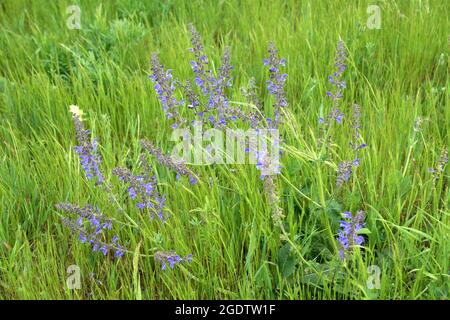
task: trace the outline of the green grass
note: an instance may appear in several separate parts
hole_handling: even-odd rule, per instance
[[[442,149],[449,145],[450,114],[448,89],[449,1],[156,1],[142,3],[133,1],[77,2],[81,9],[81,30],[71,30],[66,27],[66,8],[72,1],[0,1],[0,220],[0,299],[13,299],[389,299],[449,299],[449,168],[435,183],[427,168],[435,166]],[[194,187],[184,179],[176,181],[173,173],[154,162],[162,192],[167,193],[171,217],[165,225],[142,217],[130,202],[123,205],[133,224],[109,202],[108,196],[86,181],[72,148],[76,142],[68,106],[75,103],[86,112],[86,126],[99,138],[105,173],[125,164],[136,168],[141,151],[138,140],[147,137],[165,150],[171,150],[170,128],[148,78],[150,54],[157,51],[163,64],[181,79],[191,78],[188,23],[192,21],[202,35],[206,51],[216,67],[226,45],[231,47],[234,80],[232,100],[243,101],[240,90],[254,75],[268,112],[272,102],[264,87],[268,69],[262,66],[270,39],[276,43],[281,56],[287,58],[288,120],[283,130],[286,144],[282,174],[277,181],[288,240],[280,238],[280,229],[274,226],[257,169],[253,167],[221,165],[194,167],[203,179]],[[352,156],[348,143],[350,122],[332,129],[335,146],[327,159],[317,150],[318,116],[330,110],[327,77],[332,71],[336,44],[340,36],[345,42],[348,53],[348,68],[344,76],[347,85],[342,109],[349,119],[353,102],[362,107],[362,134],[368,145],[350,183],[338,190],[335,185],[337,163]],[[119,260],[96,253],[78,241],[61,222],[61,214],[54,207],[60,201],[96,204],[109,216],[118,221],[115,230],[131,252]],[[370,232],[364,245],[345,266],[340,262],[335,241],[341,212],[365,209]],[[172,270],[161,271],[151,256],[156,249],[175,250],[182,255],[193,253],[193,262]],[[367,5],[380,5],[382,22],[380,30],[366,29]],[[80,290],[68,290],[66,269],[73,264],[80,266],[82,283]],[[369,265],[381,268],[381,289],[368,289]],[[418,117],[424,119],[419,131],[413,128]]]

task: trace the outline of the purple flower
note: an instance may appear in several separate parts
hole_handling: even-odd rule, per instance
[[[270,94],[273,95],[275,100],[273,104],[274,112],[274,118],[270,126],[272,128],[277,128],[278,124],[282,122],[282,116],[281,109],[287,107],[288,103],[287,102],[285,91],[285,83],[287,78],[287,74],[281,73],[280,69],[285,66],[286,60],[278,58],[278,51],[273,43],[271,43],[268,50],[269,56],[268,58],[263,60],[264,65],[269,67],[270,78],[267,82],[267,88]]]
[[[75,152],[77,153],[80,159],[80,163],[85,173],[86,177],[90,180],[97,176],[97,184],[103,183],[103,177],[99,169],[99,164],[101,163],[101,159],[97,151],[97,142],[95,138],[91,143],[90,135],[90,131],[84,129],[83,123],[78,115],[74,114],[73,117],[76,133],[76,137],[79,145],[74,147]]]
[[[188,25],[192,36],[191,41],[193,47],[189,50],[195,55],[195,60],[190,62],[192,69],[195,74],[195,79],[194,81],[205,98],[209,99],[206,105],[206,109],[197,114],[203,118],[203,113],[215,111],[217,112],[217,117],[211,114],[208,119],[213,126],[218,127],[222,127],[226,124],[226,120],[229,116],[227,110],[229,101],[226,93],[226,89],[232,86],[232,82],[231,71],[233,68],[230,63],[230,51],[227,47],[222,58],[222,63],[217,78],[214,76],[212,71],[208,69],[208,60],[203,50],[203,46],[201,42],[201,37],[192,24]],[[190,92],[191,101],[196,101],[196,106],[200,105],[198,98],[192,100],[193,96]],[[196,107],[194,103],[192,103],[192,108]]]
[[[361,143],[362,137],[360,133],[360,118],[361,114],[359,105],[355,104],[353,107],[352,125],[353,131],[352,136],[352,140],[350,141],[350,145],[354,151],[356,159],[352,161],[344,161],[339,164],[337,173],[338,175],[336,183],[337,187],[341,187],[344,183],[349,181],[354,167],[360,166],[360,158],[358,157],[359,151],[366,147],[366,143]]]
[[[336,123],[341,124],[345,115],[338,109],[339,102],[343,97],[342,91],[346,87],[343,80],[341,80],[342,75],[346,68],[346,53],[344,43],[342,40],[339,40],[334,65],[336,69],[332,76],[328,76],[329,82],[333,85],[334,89],[333,91],[327,91],[326,95],[331,98],[332,102],[332,107],[330,112],[326,118],[320,118],[319,123],[323,125],[321,129],[321,136],[319,139],[319,145],[325,142],[330,143],[332,138],[328,134],[326,128],[330,127],[332,120],[336,121]]]
[[[111,243],[115,250],[114,257],[117,258],[121,258],[124,254],[124,250],[125,252],[126,248],[122,246],[117,243],[118,242],[118,238],[115,234],[115,236],[113,236],[112,241]]]
[[[250,115],[239,115],[238,117],[250,124],[252,128],[259,128],[264,118],[262,115],[264,114],[263,105],[257,93],[257,87],[255,83],[255,79],[253,76],[249,81],[248,87],[242,90],[242,92],[246,99],[249,105],[253,107],[249,114]]]
[[[157,181],[155,176],[150,177],[148,176],[135,175],[129,170],[125,168],[114,168],[113,173],[120,180],[129,185],[128,189],[128,193],[131,199],[137,199],[136,207],[143,211],[147,207],[150,211],[150,218],[152,219],[155,214],[164,222],[165,218],[163,211],[165,201],[165,197],[158,194],[156,190]]]
[[[81,207],[68,203],[61,203],[56,205],[57,209],[71,214],[76,217],[72,219],[66,217],[62,218],[63,223],[74,233],[78,235],[78,239],[83,243],[87,243],[92,246],[94,252],[99,251],[106,256],[111,251],[115,251],[115,257],[120,258],[123,254],[125,248],[117,243],[118,237],[114,235],[110,242],[106,242],[107,236],[107,230],[112,230],[112,221],[104,216],[99,209],[88,205]]]
[[[346,69],[346,60],[347,58],[345,46],[343,41],[339,40],[338,42],[335,60],[334,66],[336,67],[335,71],[332,75],[328,77],[329,81],[335,88],[335,92],[327,92],[327,95],[332,98],[334,108],[337,104],[339,99],[343,98],[342,91],[346,87],[345,83],[341,78],[343,73]]]
[[[120,258],[124,255],[124,251],[123,251],[119,249],[120,250],[116,250],[114,256],[114,257],[119,258]]]
[[[270,154],[268,146],[266,140],[265,142],[266,137],[260,136],[261,140],[258,150],[251,150],[255,153],[257,162],[256,166],[259,171],[261,171],[261,181],[269,174],[280,174],[281,167],[278,162],[279,162],[278,154]],[[279,137],[275,137],[271,142],[272,143],[271,148],[277,150],[279,146]]]
[[[365,212],[360,209],[354,217],[351,212],[344,212],[343,216],[345,220],[341,220],[340,223],[341,230],[338,233],[338,237],[337,239],[340,245],[339,253],[342,261],[345,260],[346,255],[353,250],[354,246],[358,246],[364,243],[364,239],[362,236],[358,235],[358,231],[364,227]]]
[[[188,108],[193,109],[201,122],[217,128],[224,128],[229,121],[235,122],[239,118],[246,122],[252,121],[249,116],[239,108],[229,105],[229,99],[226,90],[232,86],[232,79],[231,72],[233,69],[231,62],[230,49],[226,47],[222,58],[221,65],[218,69],[218,73],[217,78],[210,69],[208,59],[204,51],[200,36],[193,25],[190,23],[189,28],[191,35],[192,48],[189,49],[194,55],[194,60],[190,62],[193,71],[195,75],[194,82],[207,102],[201,104],[199,96],[191,89],[189,81],[185,86],[185,94],[188,101],[189,101]],[[208,116],[204,117],[207,112]]]
[[[186,98],[188,104],[188,108],[190,109],[194,109],[197,114],[198,114],[198,110],[197,109],[200,105],[200,101],[199,97],[195,91],[193,89],[190,81],[188,80],[187,80],[183,87]]]
[[[184,162],[174,160],[169,156],[165,155],[162,151],[154,146],[153,143],[147,140],[141,140],[141,146],[150,154],[156,157],[159,163],[176,172],[177,180],[181,176],[188,176],[189,180],[192,185],[197,184],[198,180],[194,173],[188,169]],[[143,161],[147,161],[145,157],[142,157]]]
[[[226,48],[224,54],[222,58],[222,64],[219,70],[219,74],[217,80],[210,81],[210,103],[209,108],[213,108],[217,110],[217,115],[218,119],[215,123],[217,127],[222,127],[226,125],[226,121],[233,116],[228,114],[228,107],[229,100],[226,94],[226,89],[232,86],[232,82],[231,71],[233,68],[231,65],[230,53],[230,49]]]
[[[186,122],[184,118],[179,114],[178,107],[184,104],[184,102],[175,98],[174,93],[176,86],[176,82],[173,78],[171,70],[165,70],[163,64],[162,66],[160,62],[157,54],[153,53],[151,60],[151,69],[152,73],[150,77],[154,83],[154,88],[162,105],[162,107],[168,119],[174,119],[175,123],[171,126],[175,128],[182,125]]]
[[[443,148],[440,156],[437,161],[436,168],[429,168],[428,171],[433,174],[433,181],[435,181],[444,173],[445,167],[448,162],[448,150],[447,148]]]
[[[159,251],[157,252],[156,252],[154,257],[157,262],[161,263],[161,270],[166,270],[167,266],[167,265],[172,269],[174,269],[175,265],[182,262],[191,262],[192,260],[192,254],[187,255],[183,258],[179,255],[172,251],[170,252],[165,252]]]
[[[339,163],[337,172],[337,176],[336,185],[339,189],[344,183],[348,182],[350,178],[353,171],[353,167],[355,167],[359,166],[360,162],[359,163],[360,159],[358,158],[352,161],[344,161]]]
[[[344,116],[342,112],[338,109],[334,109],[329,113],[328,118],[328,119],[336,121],[339,124],[341,124]]]
[[[204,96],[210,92],[206,86],[208,82],[208,75],[211,76],[211,72],[208,68],[208,59],[203,50],[204,50],[201,40],[201,36],[200,35],[192,24],[189,24],[189,30],[191,34],[192,38],[191,39],[192,47],[188,50],[194,54],[196,60],[191,61],[191,66],[193,71],[196,75],[195,82],[200,89]]]
[[[128,190],[129,195],[131,199],[135,199],[137,196],[137,194],[134,188],[133,187],[129,187]]]
[[[366,147],[366,143],[361,143],[362,137],[360,131],[361,126],[360,123],[361,114],[360,107],[357,103],[353,105],[352,126],[353,130],[352,139],[350,143],[350,146],[357,152],[362,149]]]

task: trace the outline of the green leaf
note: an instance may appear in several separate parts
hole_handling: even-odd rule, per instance
[[[291,253],[291,248],[289,244],[290,243],[287,243],[281,247],[279,251],[278,258],[278,265],[281,275],[286,278],[293,274],[297,261],[293,255]]]
[[[361,229],[356,233],[359,234],[371,234],[371,231],[367,228],[363,228]]]

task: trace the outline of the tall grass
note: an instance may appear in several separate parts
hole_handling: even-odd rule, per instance
[[[114,299],[222,299],[337,299],[444,299],[449,297],[449,201],[448,168],[435,182],[428,169],[435,166],[442,149],[449,145],[448,17],[449,1],[236,1],[114,1],[81,1],[81,30],[71,30],[66,27],[68,1],[0,1],[0,211],[0,299]],[[287,62],[288,119],[284,127],[285,151],[278,183],[288,239],[280,239],[280,231],[274,226],[259,176],[255,167],[222,165],[194,167],[202,178],[194,187],[154,162],[162,191],[167,194],[171,217],[165,225],[143,218],[129,205],[129,220],[109,202],[109,198],[85,181],[73,149],[75,137],[68,106],[75,103],[87,113],[85,123],[99,140],[106,173],[118,166],[137,167],[141,151],[139,140],[147,137],[165,150],[170,150],[170,128],[148,78],[150,54],[157,51],[163,64],[181,79],[191,78],[188,23],[192,22],[203,36],[205,49],[217,69],[225,46],[231,46],[234,82],[231,100],[242,101],[241,90],[254,75],[268,112],[272,101],[265,89],[267,70],[261,66],[271,39]],[[349,123],[333,131],[334,152],[327,158],[322,157],[317,147],[318,118],[329,111],[330,103],[325,94],[339,37],[345,42],[348,54],[343,112],[350,117],[353,102],[361,105],[362,134],[368,145],[350,183],[339,190],[335,186],[337,162],[348,159]],[[83,245],[62,225],[56,202],[97,203],[109,217],[126,222],[118,230],[130,253],[119,260],[106,258]],[[368,234],[363,249],[355,251],[352,261],[343,266],[337,251],[336,237],[342,211],[366,210]],[[193,262],[165,272],[149,255],[159,247],[176,249],[181,254],[193,253]],[[373,3],[381,7],[382,29],[366,29],[367,7]],[[81,290],[68,290],[66,283],[68,265],[79,265],[82,278]],[[372,290],[367,286],[372,264],[380,268],[381,288]]]

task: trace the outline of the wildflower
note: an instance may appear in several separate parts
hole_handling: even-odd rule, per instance
[[[257,93],[257,88],[255,82],[255,78],[251,77],[248,84],[247,88],[242,88],[241,90],[244,97],[245,97],[249,104],[255,107],[260,111],[263,111],[263,108],[262,103]]]
[[[443,173],[445,169],[445,166],[448,162],[448,149],[444,147],[439,158],[437,162],[437,164],[436,168],[429,168],[428,171],[433,174],[433,180],[436,181]]]
[[[279,138],[278,133],[275,129],[271,129],[273,134],[275,134],[270,141],[271,145],[272,152],[270,153],[268,149],[266,138],[260,134],[261,130],[257,130],[258,136],[259,134],[260,144],[259,149],[255,151],[256,158],[257,162],[256,167],[261,173],[261,178],[263,181],[267,174],[280,174],[281,167],[279,164],[279,153],[275,152],[279,150]],[[256,147],[253,145],[252,149]]]
[[[187,102],[188,102],[188,108],[191,109],[195,110],[196,114],[198,112],[197,108],[200,106],[200,102],[199,97],[193,89],[190,81],[188,80],[187,80],[183,87]]]
[[[344,115],[339,109],[334,109],[329,113],[328,118],[328,119],[336,121],[339,124],[341,124],[343,119]],[[322,117],[322,122],[324,122],[323,118]]]
[[[344,183],[349,181],[350,178],[353,171],[353,167],[358,167],[360,163],[360,159],[358,158],[352,161],[344,161],[339,163],[337,173],[337,178],[336,185],[337,187],[341,187]]]
[[[275,99],[273,106],[274,108],[274,119],[268,118],[266,119],[269,130],[277,135],[272,142],[272,149],[278,150],[280,137],[277,131],[278,126],[281,121],[281,109],[287,107],[287,102],[284,87],[287,76],[287,74],[282,74],[280,68],[285,66],[286,60],[278,58],[278,51],[272,42],[269,47],[269,57],[263,60],[264,65],[269,67],[270,78],[267,82],[267,86],[269,93],[273,95]],[[264,137],[261,136],[261,130],[257,130],[257,133],[262,143],[259,151],[251,150],[256,153],[257,167],[261,172],[261,179],[264,179],[268,170],[273,174],[278,174],[280,173],[278,164],[274,164],[274,158],[270,157],[267,148],[267,144]],[[262,123],[261,118],[254,114],[250,116],[252,126],[259,127]],[[275,185],[271,184],[267,185],[271,187]],[[273,192],[268,190],[269,194]],[[259,103],[256,100],[255,103]]]
[[[191,37],[192,48],[189,48],[190,52],[194,53],[195,59],[191,63],[192,69],[196,75],[195,80],[196,85],[199,87],[204,96],[208,95],[209,91],[207,84],[212,77],[212,72],[208,68],[208,59],[203,51],[204,49],[201,40],[200,34],[196,30],[193,24],[189,24],[189,29],[191,33],[192,39]]]
[[[184,103],[184,102],[176,99],[174,95],[176,81],[173,80],[172,71],[170,70],[164,70],[164,68],[161,64],[159,60],[158,55],[154,53],[151,59],[151,68],[152,74],[150,77],[154,83],[154,88],[162,105],[162,107],[168,119],[174,119],[174,123],[172,127],[177,128],[185,123],[185,119],[179,114],[178,107]]]
[[[233,69],[231,62],[230,49],[227,47],[222,58],[217,77],[214,76],[212,71],[208,68],[209,62],[201,42],[201,37],[192,24],[190,24],[189,29],[192,36],[191,38],[192,48],[189,49],[194,55],[195,59],[190,62],[192,69],[195,74],[194,81],[207,101],[202,109],[197,108],[204,105],[200,103],[198,97],[188,84],[185,87],[185,93],[190,103],[187,108],[195,109],[196,114],[202,122],[205,122],[216,128],[223,128],[229,121],[236,122],[238,118],[246,122],[250,120],[248,115],[238,108],[229,105],[229,99],[226,93],[226,89],[232,86],[232,79],[231,72]],[[208,116],[204,115],[208,112]]]
[[[78,235],[78,239],[83,243],[89,243],[92,247],[93,251],[97,251],[106,256],[110,251],[114,252],[114,256],[118,258],[122,257],[126,248],[117,243],[118,239],[117,235],[113,237],[110,243],[105,240],[107,238],[106,231],[112,230],[112,221],[104,216],[99,209],[88,205],[81,207],[68,203],[61,203],[56,205],[57,209],[74,215],[75,217],[71,219],[66,217],[62,218],[63,223],[74,233]]]
[[[274,140],[271,140],[272,144],[272,150],[278,150],[280,138],[277,129],[282,120],[282,109],[288,106],[284,87],[287,78],[287,74],[281,73],[280,69],[285,66],[287,60],[278,58],[278,51],[272,42],[269,46],[269,57],[263,60],[263,64],[269,67],[270,76],[267,82],[267,88],[270,94],[274,96],[274,101],[273,105],[274,111],[274,119],[266,118],[267,124],[270,130],[275,130],[276,136]],[[284,216],[283,212],[279,204],[280,201],[274,176],[266,174],[269,169],[271,174],[279,174],[281,168],[278,164],[278,153],[275,164],[274,158],[269,156],[266,139],[260,135],[261,131],[257,130],[258,135],[262,141],[260,149],[256,153],[257,163],[257,167],[261,172],[261,177],[264,181],[264,191],[266,195],[268,203],[271,209],[273,222],[283,230],[282,220]],[[262,122],[262,118],[256,113],[251,113],[250,117],[252,127],[267,127]],[[257,106],[259,102],[253,98],[251,98]]]
[[[227,113],[228,103],[228,99],[225,92],[227,88],[231,87],[232,83],[231,71],[233,68],[230,63],[230,49],[226,47],[219,70],[218,78],[214,77],[212,71],[208,69],[208,60],[203,51],[203,47],[200,36],[193,26],[191,23],[190,30],[192,37],[191,41],[193,46],[190,50],[195,56],[195,60],[191,61],[192,69],[196,75],[195,82],[200,89],[203,95],[208,98],[207,109],[200,112],[198,114],[202,119],[205,112],[217,111],[217,117],[210,115],[207,120],[215,127],[223,127],[226,123],[229,117]]]
[[[287,76],[285,73],[281,73],[280,68],[285,66],[286,62],[286,59],[280,59],[278,56],[278,51],[273,43],[271,43],[268,50],[269,54],[268,58],[263,60],[264,65],[269,67],[270,78],[267,82],[267,88],[270,94],[274,96],[275,100],[273,104],[274,110],[274,118],[271,122],[271,127],[276,129],[281,121],[282,114],[281,113],[281,109],[287,107],[287,101],[285,92],[284,88]]]
[[[352,138],[350,142],[350,145],[354,151],[356,159],[352,161],[346,161],[342,162],[338,165],[336,185],[337,187],[341,187],[344,183],[349,181],[354,167],[358,167],[360,163],[360,158],[358,157],[359,151],[366,147],[366,143],[361,143],[362,137],[360,133],[360,118],[361,114],[359,105],[355,104],[353,107],[352,126],[353,129]]]
[[[364,227],[365,212],[359,209],[354,217],[351,212],[344,212],[342,216],[346,219],[340,221],[340,227],[343,228],[339,231],[337,239],[340,245],[339,253],[342,261],[344,260],[346,255],[353,250],[354,246],[359,246],[364,242],[364,238],[362,236],[358,235],[358,231]]]
[[[339,40],[337,47],[337,49],[334,66],[336,67],[335,71],[332,75],[328,77],[329,82],[334,86],[335,90],[333,92],[329,91],[325,93],[332,99],[332,108],[327,117],[323,118],[324,117],[319,118],[319,123],[322,125],[321,130],[321,136],[319,139],[319,146],[326,142],[327,144],[331,143],[331,137],[327,135],[326,129],[330,127],[332,120],[341,125],[344,115],[338,107],[340,99],[344,98],[342,92],[346,86],[344,81],[341,79],[342,75],[346,68],[346,55],[344,43],[342,40]]]
[[[120,179],[120,180],[129,185],[127,190],[131,199],[138,199],[136,207],[143,211],[146,207],[151,210],[150,218],[153,219],[155,212],[161,221],[166,220],[163,210],[165,206],[166,197],[159,194],[156,189],[157,182],[155,176],[151,177],[143,175],[135,175],[129,170],[125,168],[114,168],[112,173]]]
[[[192,260],[192,254],[190,254],[182,258],[181,256],[172,251],[170,252],[165,252],[160,251],[156,252],[154,257],[156,261],[160,262],[161,264],[161,270],[166,270],[168,264],[171,269],[173,269],[176,264],[183,262],[191,262]]]
[[[335,111],[338,103],[339,99],[343,98],[342,94],[343,90],[346,86],[344,81],[341,78],[343,73],[346,69],[346,53],[344,43],[342,40],[339,40],[337,47],[337,50],[335,59],[335,63],[334,65],[336,69],[332,76],[328,76],[329,81],[335,88],[335,92],[327,92],[327,95],[332,99],[333,103],[333,111]]]
[[[258,96],[256,91],[257,89],[255,83],[255,79],[253,76],[250,80],[247,88],[242,89],[242,94],[246,99],[248,103],[254,110],[250,111],[250,112],[246,119],[249,124],[250,124],[253,129],[259,127],[263,120],[263,106],[261,101]]]
[[[223,57],[222,56],[221,66],[219,69],[219,76],[217,80],[217,83],[219,87],[219,89],[222,89],[227,88],[232,86],[232,82],[231,71],[234,69],[231,65],[230,47],[226,47],[225,50]]]
[[[226,48],[224,54],[222,58],[222,64],[219,70],[219,74],[217,79],[210,77],[210,92],[209,99],[208,108],[217,110],[217,119],[214,119],[213,124],[216,127],[221,127],[225,125],[230,116],[227,111],[228,107],[228,98],[225,91],[227,87],[231,87],[231,71],[233,68],[230,63],[230,49]]]
[[[359,143],[359,142],[362,138],[360,131],[360,118],[361,116],[360,107],[358,104],[354,104],[353,109],[352,122],[352,126],[353,130],[352,139],[350,143],[350,146],[357,152],[362,149],[366,147],[366,143]]]
[[[177,161],[173,160],[170,156],[165,155],[162,151],[154,146],[153,143],[147,140],[141,140],[141,146],[150,154],[156,157],[159,163],[176,172],[177,174],[176,176],[177,180],[182,176],[188,176],[189,180],[192,185],[196,184],[199,181],[192,171],[190,171],[182,161]]]
[[[80,120],[84,120],[83,119],[84,112],[76,105],[70,105],[69,107],[69,111],[74,115],[78,116]]]
[[[102,184],[104,179],[99,169],[99,164],[101,163],[101,159],[97,151],[98,144],[95,137],[91,143],[90,135],[90,131],[84,129],[84,125],[80,117],[83,114],[78,112],[72,108],[73,114],[73,119],[75,127],[76,133],[76,138],[78,142],[78,146],[73,147],[76,153],[77,153],[80,159],[80,163],[85,173],[86,177],[90,180],[97,176],[97,184]]]

